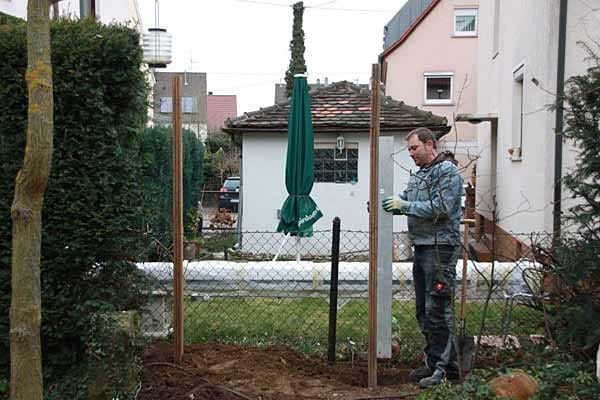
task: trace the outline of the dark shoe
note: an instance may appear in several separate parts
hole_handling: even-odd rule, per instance
[[[413,370],[409,373],[409,377],[410,381],[417,382],[424,378],[431,376],[433,372],[427,367],[423,367]]]
[[[442,370],[436,369],[431,376],[423,378],[424,379],[419,380],[419,387],[423,389],[427,389],[438,384],[442,382],[442,381],[445,377],[445,372]]]
[[[458,372],[457,371],[449,370],[451,371],[446,371],[446,373],[445,378],[449,381],[454,382],[460,380],[460,376]]]

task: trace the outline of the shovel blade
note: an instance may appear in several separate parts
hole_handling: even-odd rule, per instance
[[[458,339],[458,358],[459,370],[461,378],[466,377],[471,371],[473,367],[474,355],[475,342],[473,336],[464,336],[460,335]]]

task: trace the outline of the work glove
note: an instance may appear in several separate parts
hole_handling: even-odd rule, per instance
[[[408,201],[403,200],[398,196],[389,196],[384,198],[382,202],[382,206],[385,211],[391,212],[395,215],[400,215],[404,214],[408,211],[410,204]]]

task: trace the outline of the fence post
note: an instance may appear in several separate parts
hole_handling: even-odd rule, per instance
[[[337,312],[338,280],[339,254],[340,236],[340,218],[336,216],[333,220],[332,252],[331,265],[330,290],[329,328],[328,341],[328,361],[331,363],[335,363],[336,355],[336,334]]]

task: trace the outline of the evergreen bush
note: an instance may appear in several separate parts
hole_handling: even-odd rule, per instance
[[[147,84],[140,68],[142,61],[139,33],[129,28],[116,25],[106,26],[92,20],[76,21],[61,20],[51,23],[52,55],[54,91],[54,151],[51,175],[45,197],[43,215],[41,274],[42,284],[42,352],[46,386],[50,389],[60,385],[66,371],[89,361],[89,338],[98,332],[92,319],[101,314],[136,308],[143,302],[143,281],[133,264],[144,248],[142,232],[144,219],[139,138],[147,118]],[[0,376],[8,376],[11,251],[11,210],[16,173],[22,165],[27,117],[26,64],[26,26],[22,24],[0,25],[0,177]]]
[[[574,200],[574,204],[565,215],[565,232],[571,227],[577,227],[575,234],[564,233],[559,244],[554,248],[552,273],[556,283],[553,293],[554,300],[550,315],[552,336],[564,350],[589,359],[595,354],[600,342],[600,265],[600,77],[600,57],[589,47],[582,44],[589,51],[591,66],[586,73],[569,79],[565,97],[566,121],[565,137],[572,140],[578,153],[575,167],[564,178],[565,185]]]
[[[166,247],[172,245],[172,131],[170,127],[157,126],[145,129],[142,137],[141,144],[144,204],[146,212],[146,226],[149,236],[157,240]],[[183,130],[183,202],[184,224],[186,228],[186,235],[193,236],[195,232],[191,232],[195,223],[203,178],[203,172],[204,146],[193,131]]]

